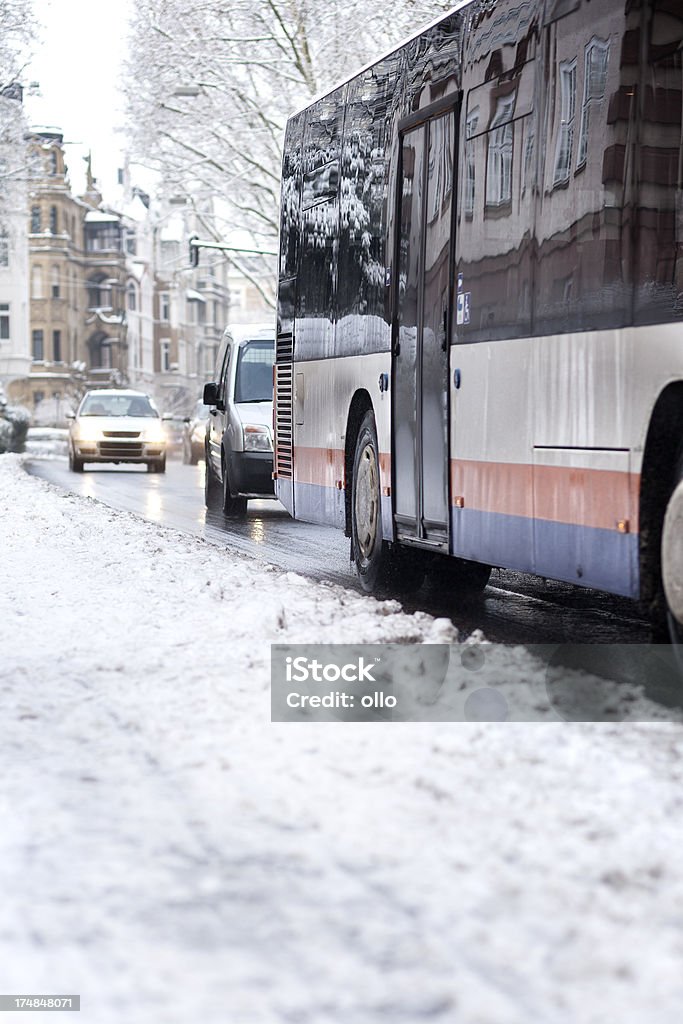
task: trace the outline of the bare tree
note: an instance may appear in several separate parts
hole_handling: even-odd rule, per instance
[[[200,197],[209,193],[223,198],[231,231],[244,228],[255,241],[272,246],[277,235],[282,136],[288,115],[452,5],[442,0],[428,4],[417,0],[398,0],[390,7],[375,0],[258,0],[138,0],[131,28],[131,50],[125,87],[133,159],[159,171],[166,189]]]
[[[26,203],[23,198],[28,174],[28,151],[26,143],[26,124],[21,101],[21,81],[35,29],[31,0],[0,0],[0,220],[4,222],[0,227],[3,231],[7,230],[6,218]]]

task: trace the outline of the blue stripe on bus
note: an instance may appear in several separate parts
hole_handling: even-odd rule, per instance
[[[622,534],[617,531],[474,510],[451,508],[452,552],[459,556],[607,591],[631,598],[639,597],[638,534]]]
[[[290,514],[293,514],[293,481],[282,477],[278,477],[275,483],[276,494],[278,498]]]
[[[482,511],[451,508],[451,552],[461,557],[607,591],[636,599],[639,594],[638,534],[621,534],[616,531]],[[327,486],[294,482],[295,516],[306,521],[343,528],[345,524],[345,492]],[[382,497],[382,516],[384,537],[391,537],[391,499]]]
[[[327,486],[294,481],[294,506],[296,518],[324,525],[328,525],[344,529],[346,520],[345,501],[345,491]],[[382,496],[381,501],[382,524],[383,536],[388,539],[393,538],[393,515],[391,498]]]
[[[294,481],[294,505],[296,518],[319,524],[333,526],[339,528],[345,528],[345,492],[332,487]]]

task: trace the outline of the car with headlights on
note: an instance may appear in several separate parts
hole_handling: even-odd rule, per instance
[[[146,464],[148,472],[164,473],[166,465],[166,436],[159,413],[148,395],[140,391],[119,389],[95,389],[85,394],[75,414],[70,414],[68,451],[70,469],[75,472],[82,472],[85,463],[123,463]]]
[[[232,325],[224,332],[219,349],[214,381],[204,386],[203,403],[210,407],[205,436],[205,498],[207,507],[211,508],[220,502],[224,513],[229,516],[244,515],[249,498],[274,498],[272,425],[273,415],[273,370],[275,343],[275,334],[273,325]]]

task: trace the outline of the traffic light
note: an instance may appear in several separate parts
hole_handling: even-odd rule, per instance
[[[196,268],[199,262],[199,248],[198,244],[199,236],[194,234],[189,237],[189,261],[191,267]]]

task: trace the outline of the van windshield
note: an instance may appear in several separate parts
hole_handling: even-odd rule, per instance
[[[238,403],[268,401],[272,401],[273,395],[273,382],[274,342],[267,340],[253,340],[240,347],[236,372],[234,401]]]

